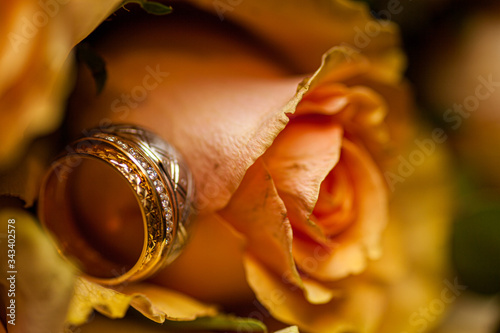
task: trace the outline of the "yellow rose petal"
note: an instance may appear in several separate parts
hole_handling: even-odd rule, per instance
[[[29,148],[27,153],[19,163],[0,174],[0,196],[16,197],[23,201],[26,207],[31,207],[38,196],[39,188],[41,180],[46,171],[47,162],[47,158],[50,154],[51,149],[47,142],[38,141]]]
[[[35,137],[55,129],[62,119],[63,105],[72,86],[71,75],[71,61],[68,57],[71,49],[94,29],[110,14],[117,8],[121,1],[117,0],[98,0],[88,1],[76,0],[60,2],[56,1],[45,1],[24,0],[13,3],[3,1],[0,6],[1,18],[0,31],[5,38],[0,44],[0,71],[2,75],[0,82],[0,138],[3,143],[0,149],[0,169],[15,162],[29,142]]]
[[[87,319],[94,309],[111,318],[122,318],[131,305],[145,316],[154,321],[161,323],[167,319],[172,320],[193,320],[200,317],[217,315],[217,311],[215,307],[203,304],[178,292],[169,290],[158,286],[145,284],[137,284],[118,287],[118,291],[98,285],[81,277],[77,282],[73,299],[70,308],[68,316],[68,322],[75,325],[80,325],[86,322]]]
[[[115,291],[111,289],[98,285],[83,278],[79,278],[76,283],[75,288],[74,295],[70,305],[67,320],[71,325],[80,325],[86,322],[89,317],[92,313],[94,309],[112,318],[120,318],[124,316],[130,304],[132,297]]]
[[[304,291],[306,299],[312,304],[324,304],[330,302],[333,298],[337,298],[341,297],[343,292],[339,289],[335,289],[325,285],[318,281],[314,279],[310,278],[304,278],[303,276],[302,281],[304,285]]]
[[[384,310],[385,299],[383,288],[367,283],[360,279],[353,279],[349,285],[343,286],[343,297],[334,299],[326,304],[313,305],[307,301],[301,291],[285,285],[277,277],[254,258],[247,256],[244,260],[248,271],[249,281],[253,288],[257,287],[264,292],[257,295],[258,299],[270,312],[276,318],[286,323],[294,323],[308,331],[319,333],[330,333],[361,332],[366,333],[375,332],[380,323],[380,319]]]

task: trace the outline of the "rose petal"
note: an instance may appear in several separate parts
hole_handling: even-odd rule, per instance
[[[372,111],[374,114],[385,115],[384,122],[368,131],[362,131],[358,130],[357,132],[364,145],[371,153],[376,162],[380,165],[382,170],[392,167],[394,163],[398,163],[397,158],[400,152],[404,150],[406,142],[413,141],[415,134],[415,123],[418,122],[414,117],[414,100],[408,82],[402,81],[396,84],[388,84],[371,75],[361,75],[359,76],[350,78],[346,83],[351,87],[364,87],[365,89],[362,99],[366,101],[364,104],[373,105]]]
[[[31,145],[23,159],[16,165],[6,170],[0,174],[0,196],[7,196],[19,198],[25,203],[25,207],[31,207],[38,196],[39,188],[41,180],[45,172],[48,161],[48,157],[52,152],[48,142],[39,141]]]
[[[359,53],[352,53],[352,49],[344,47],[339,48],[335,47],[323,55],[322,64],[312,77],[302,83],[311,87],[303,99],[305,108],[301,109],[302,101],[298,106],[296,114],[320,112],[334,115],[346,108],[350,108],[347,119],[353,118],[359,111],[371,115],[378,121],[387,114],[383,122],[374,128],[367,129],[353,123],[346,123],[346,129],[355,133],[372,154],[376,162],[383,168],[388,168],[397,156],[396,152],[402,150],[401,144],[411,139],[414,129],[411,121],[412,100],[408,84],[399,77],[389,81],[378,73],[382,70],[379,64]],[[393,69],[398,67],[396,58],[392,62]],[[352,96],[350,104],[347,96]],[[332,94],[330,99],[326,98],[328,94]],[[372,106],[365,110],[365,106]]]
[[[359,280],[352,283],[350,288],[343,287],[344,297],[333,299],[330,303],[319,305],[313,305],[308,302],[300,290],[287,287],[276,275],[271,272],[257,260],[251,256],[246,256],[245,261],[245,266],[248,271],[249,282],[254,289],[262,290],[257,296],[259,300],[270,312],[276,318],[286,323],[294,323],[308,331],[320,333],[367,332],[375,332],[384,309],[385,298],[382,289]]]
[[[321,183],[339,161],[343,130],[338,123],[331,123],[322,119],[308,121],[291,122],[283,132],[279,135],[263,157],[280,195],[286,205],[289,216],[294,226],[321,241],[325,241],[325,236],[322,230],[309,219],[318,198]]]
[[[162,322],[166,319],[173,320],[192,320],[196,318],[208,316],[215,316],[218,310],[213,306],[205,305],[198,301],[186,296],[181,293],[149,284],[131,284],[124,287],[123,292],[130,295],[135,295],[130,305],[150,319],[157,322]],[[136,295],[142,295],[139,297]]]
[[[445,146],[436,144],[435,149],[432,154],[426,155],[421,165],[415,168],[412,174],[404,178],[404,182],[394,184],[394,195],[391,201],[391,215],[394,221],[388,233],[400,236],[398,241],[404,245],[407,265],[419,272],[426,272],[430,275],[442,275],[447,270],[448,254],[445,250],[449,245],[449,230],[452,212],[456,209],[452,194],[452,187],[451,158]],[[415,140],[424,141],[432,136],[431,130],[424,129]],[[380,274],[379,279],[385,272],[392,271],[385,266],[379,267],[384,261],[377,261],[374,266]],[[413,142],[408,144],[402,156],[407,156],[419,148]],[[392,172],[397,174],[399,165],[395,165],[392,170],[385,171],[387,173]],[[388,251],[391,258],[394,251]],[[391,237],[394,244],[395,237]]]
[[[94,309],[110,318],[120,318],[124,317],[129,307],[133,307],[149,319],[162,324],[163,329],[167,327],[178,330],[199,331],[200,329],[229,330],[243,326],[249,332],[265,332],[265,325],[258,321],[250,318],[240,318],[230,315],[219,314],[215,307],[203,304],[175,291],[145,283],[120,286],[118,291],[95,284],[81,277],[77,283],[73,300],[70,309],[68,321],[71,325],[81,325],[87,320]]]
[[[312,85],[316,85],[334,75],[341,76],[342,70],[334,71],[347,62],[345,56],[349,50],[345,48],[334,48],[325,55],[321,68],[309,79],[305,80],[296,88],[300,79],[295,77],[284,77],[284,70],[247,45],[242,44],[217,32],[219,28],[211,25],[199,27],[195,25],[176,30],[176,34],[169,34],[176,26],[174,21],[170,31],[161,26],[152,31],[165,32],[160,35],[141,33],[141,25],[137,24],[126,45],[116,43],[122,39],[111,36],[104,40],[100,51],[108,62],[109,79],[106,90],[97,99],[87,87],[89,78],[82,77],[83,88],[76,88],[79,92],[72,101],[73,116],[80,129],[111,121],[130,122],[152,128],[173,144],[185,155],[197,181],[198,205],[201,210],[213,211],[224,207],[242,179],[245,171],[261,155],[288,122],[287,113],[293,113],[297,104]],[[176,45],[187,36],[192,40],[192,46],[188,48],[181,46],[175,49],[157,48],[159,43]],[[357,56],[348,62],[357,69],[364,60],[362,56]],[[131,100],[131,96],[144,90],[143,98]],[[203,61],[199,61],[199,54],[210,54]],[[132,43],[135,51],[131,53],[126,51]],[[147,28],[152,29],[149,21]],[[211,42],[208,46],[206,40]]]
[[[145,284],[136,284],[119,287],[119,291],[104,287],[89,281],[81,277],[77,282],[73,299],[69,310],[68,319],[69,324],[80,325],[86,321],[94,309],[111,318],[122,318],[131,305],[149,319],[161,323],[167,319],[172,320],[193,320],[198,317],[216,315],[217,311],[215,307],[203,304],[178,292],[157,286]]]
[[[356,217],[356,204],[355,191],[353,187],[352,181],[348,166],[340,160],[340,161],[322,182],[318,199],[314,208],[311,218],[330,238],[341,233],[348,228]]]
[[[332,115],[344,110],[349,102],[348,93],[349,95],[349,89],[345,84],[338,82],[330,82],[332,83],[317,86],[306,94],[298,106],[295,114],[299,115],[312,114],[321,114]]]
[[[322,54],[332,46],[339,45],[352,46],[351,52],[345,57],[362,52],[383,65],[380,74],[392,80],[401,76],[401,66],[404,62],[401,52],[397,49],[399,42],[397,27],[387,21],[376,21],[369,13],[368,7],[363,3],[332,0],[310,1],[306,2],[298,0],[288,1],[246,1],[242,0],[234,1],[190,0],[195,4],[218,15],[221,20],[230,19],[244,26],[274,46],[302,72],[309,72],[315,69]],[[394,67],[394,58],[398,64]]]
[[[336,294],[331,290],[312,280],[300,278],[292,254],[292,229],[287,217],[287,213],[284,203],[278,195],[274,183],[263,162],[259,159],[256,163],[249,168],[242,182],[232,198],[228,206],[218,213],[245,237],[247,244],[246,251],[258,259],[286,284],[302,289],[310,302],[315,303],[326,303]],[[258,288],[257,293],[262,292]]]
[[[294,238],[294,256],[299,266],[309,274],[322,280],[333,280],[341,278],[347,275],[359,273],[365,269],[368,259],[378,258],[380,254],[379,242],[381,233],[388,220],[388,207],[386,190],[382,175],[367,152],[345,138],[342,144],[341,158],[349,168],[356,199],[356,218],[350,227],[337,236],[333,237],[327,245],[331,250],[326,252],[319,257],[318,250],[318,245],[298,238]],[[314,258],[318,257],[314,266],[307,265],[306,261],[312,256]]]
[[[292,229],[287,217],[287,212],[284,204],[278,195],[273,180],[261,159],[249,168],[238,189],[234,194],[227,207],[218,213],[247,239],[247,251],[263,262],[270,270],[286,279],[291,283],[301,286],[302,284],[292,256]]]
[[[329,115],[342,125],[344,130],[351,139],[361,141],[369,150],[379,165],[386,165],[394,145],[389,139],[408,139],[409,127],[402,125],[407,122],[407,112],[410,108],[407,98],[409,94],[406,86],[400,87],[394,87],[394,83],[389,84],[372,73],[377,65],[367,57],[357,54],[348,59],[344,56],[350,49],[340,48],[341,52],[331,50],[324,55],[322,65],[309,81],[312,86],[297,107],[296,115],[320,114]]]
[[[304,285],[304,295],[309,303],[314,304],[324,304],[329,302],[335,298],[339,298],[343,295],[343,291],[326,285],[314,279],[306,277],[302,277],[302,281]]]
[[[124,316],[130,304],[132,297],[128,295],[124,295],[113,290],[91,282],[83,278],[79,278],[76,283],[74,293],[68,312],[67,320],[69,324],[78,325],[85,323],[95,309],[104,314],[112,318],[119,318]]]
[[[14,5],[3,1],[0,10],[2,14],[0,30],[6,38],[0,45],[0,71],[2,75],[0,82],[0,138],[2,142],[0,149],[0,168],[13,163],[22,153],[25,146],[36,136],[54,129],[61,122],[64,102],[71,88],[70,77],[70,69],[71,61],[66,61],[71,48],[87,35],[119,5],[120,0],[94,1],[66,0],[64,4],[57,2],[42,2],[23,0]]]
[[[385,101],[382,96],[370,88],[362,86],[349,86],[336,82],[334,83],[324,83],[306,94],[296,110],[296,115],[311,114],[318,114],[331,115],[337,122],[341,124],[345,131],[365,144],[375,154],[380,154],[380,151],[387,145],[390,138],[387,126],[385,123],[388,109]]]

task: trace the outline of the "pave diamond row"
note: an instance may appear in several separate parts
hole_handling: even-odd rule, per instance
[[[171,203],[168,194],[167,195],[165,185],[155,169],[138,151],[129,144],[126,143],[124,139],[114,136],[108,135],[101,137],[110,142],[112,142],[131,155],[146,172],[147,176],[150,180],[160,200],[162,212],[162,215],[166,222],[165,225],[165,231],[166,235],[165,239],[167,244],[171,243],[173,239],[174,224]]]

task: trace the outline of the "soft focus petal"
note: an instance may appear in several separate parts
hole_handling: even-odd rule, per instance
[[[69,1],[62,3],[55,1],[40,1],[24,0],[15,2],[5,1],[0,5],[0,31],[5,38],[0,43],[0,71],[2,75],[0,82],[0,129],[2,144],[0,148],[0,168],[12,163],[22,154],[25,146],[36,136],[53,130],[62,120],[62,107],[72,85],[70,70],[71,61],[67,60],[70,50],[117,8],[121,1],[117,0]]]
[[[31,207],[37,198],[41,179],[46,171],[46,167],[51,151],[50,142],[38,141],[31,145],[23,159],[16,165],[5,170],[0,175],[0,196],[15,197],[23,201],[26,207]]]
[[[352,47],[350,54],[362,52],[381,64],[379,75],[392,79],[400,77],[403,60],[398,47],[399,38],[396,26],[388,21],[378,22],[370,15],[366,5],[358,2],[339,0],[302,1],[298,0],[288,1],[246,1],[242,0],[234,1],[190,0],[195,4],[218,15],[221,20],[226,18],[234,21],[246,27],[270,43],[301,72],[311,72],[318,66],[321,55],[333,46],[344,45]],[[397,66],[392,66],[391,60],[397,58]]]
[[[427,156],[423,164],[415,168],[414,172],[401,183],[396,186],[391,205],[391,220],[388,226],[388,231],[384,236],[384,254],[380,260],[373,263],[366,274],[385,281],[388,289],[389,303],[381,331],[386,332],[420,332],[422,328],[422,309],[428,309],[440,301],[447,307],[448,303],[443,297],[443,290],[448,288],[446,281],[454,283],[455,277],[451,276],[448,255],[449,230],[454,208],[452,192],[453,186],[450,170],[450,158],[445,148],[437,145],[434,152]],[[428,328],[435,327],[446,312],[444,310],[438,313],[432,312],[434,320],[426,322]],[[410,144],[405,150],[404,156],[419,148]],[[430,136],[431,131],[425,131],[417,138],[422,141]]]

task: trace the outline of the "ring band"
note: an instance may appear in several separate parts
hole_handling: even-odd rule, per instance
[[[194,215],[194,185],[193,178],[184,160],[174,148],[159,137],[151,132],[139,127],[127,125],[113,125],[107,128],[90,130],[84,137],[72,143],[52,164],[42,184],[39,199],[39,217],[44,228],[54,236],[59,251],[66,257],[72,258],[87,277],[96,282],[107,285],[115,285],[145,279],[175,259],[180,253],[188,238],[187,228]],[[139,259],[126,267],[106,258],[106,254],[96,250],[87,237],[83,236],[77,221],[82,218],[71,209],[71,178],[75,176],[75,170],[87,164],[94,163],[107,165],[127,183],[139,206],[143,229],[142,248]]]

